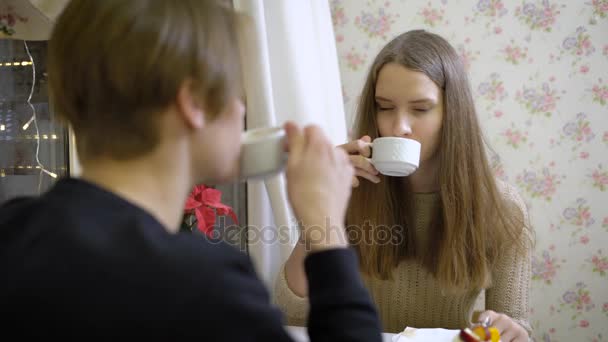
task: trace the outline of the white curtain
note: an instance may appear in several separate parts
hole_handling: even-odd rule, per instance
[[[346,124],[343,105],[337,54],[328,0],[233,0],[235,9],[246,16],[241,29],[241,53],[247,102],[247,129],[265,126],[282,125],[287,119],[303,125],[314,123],[321,126],[335,145],[346,142]],[[249,182],[248,189],[249,252],[259,275],[271,290],[279,268],[289,255],[298,236],[286,195],[285,178],[281,175],[262,182]]]

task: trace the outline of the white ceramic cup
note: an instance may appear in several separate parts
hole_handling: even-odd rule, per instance
[[[285,141],[286,133],[282,127],[265,127],[250,130],[243,132],[241,140],[242,141],[239,170],[239,179],[243,181],[262,179],[276,174],[282,171],[286,165],[287,157],[287,153],[285,150]]]
[[[372,157],[370,161],[378,171],[384,175],[402,177],[410,175],[418,168],[419,164],[421,145],[418,141],[406,138],[392,137],[383,137],[375,139],[372,143]]]

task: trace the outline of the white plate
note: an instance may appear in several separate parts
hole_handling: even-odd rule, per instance
[[[432,341],[439,342],[452,342],[456,336],[460,333],[460,330],[453,330],[437,328],[431,329],[419,329],[407,327],[404,331],[392,337],[392,342],[428,342]]]

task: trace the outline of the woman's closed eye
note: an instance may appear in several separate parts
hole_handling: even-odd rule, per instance
[[[417,108],[413,108],[413,112],[421,114],[426,113],[432,110],[432,107],[415,107]]]
[[[376,105],[376,106],[379,112],[380,111],[386,111],[393,110],[394,108],[393,106],[389,106],[385,105],[383,106],[379,104]]]

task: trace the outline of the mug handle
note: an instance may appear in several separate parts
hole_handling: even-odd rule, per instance
[[[365,159],[373,165],[374,165],[373,160],[372,162],[373,152],[373,142],[370,142],[370,145],[369,145],[371,153],[370,158],[363,157],[365,158]]]

